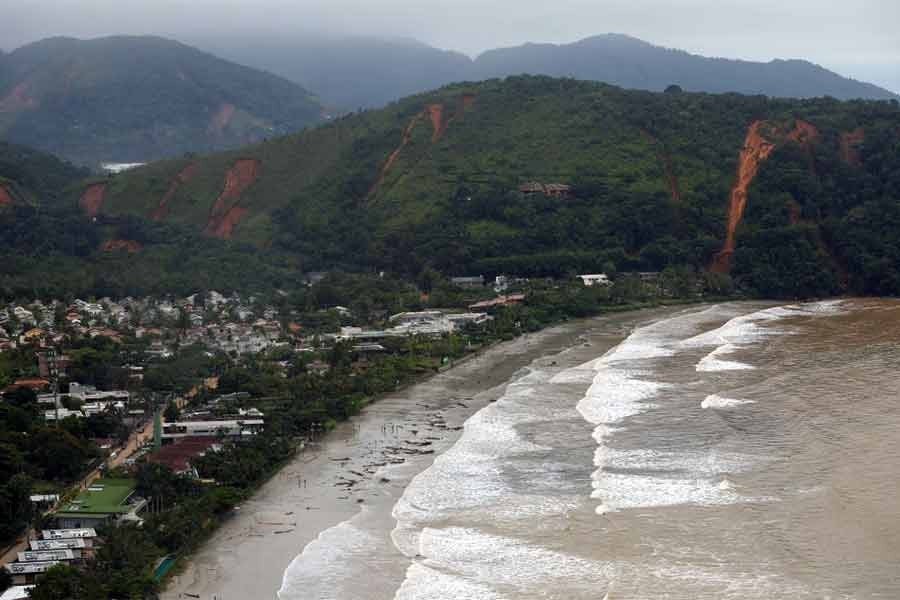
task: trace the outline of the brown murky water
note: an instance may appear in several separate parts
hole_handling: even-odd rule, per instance
[[[392,558],[391,577],[383,578],[355,553],[351,564],[337,551],[326,558],[350,571],[367,572],[370,585],[345,586],[322,578],[306,589],[327,590],[303,597],[429,599],[645,599],[900,598],[900,301],[852,300],[787,306],[741,303],[691,309],[637,326],[624,341],[607,350],[611,333],[600,326],[585,333],[584,344],[534,363],[511,381],[501,399],[470,418],[461,439],[412,481],[393,510],[393,543],[405,559]],[[388,526],[383,518],[357,525],[368,536]]]

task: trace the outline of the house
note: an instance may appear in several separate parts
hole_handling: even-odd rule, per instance
[[[137,515],[146,505],[146,500],[133,498],[136,486],[136,481],[129,479],[102,478],[97,480],[70,502],[66,504],[54,515],[60,527],[66,529],[93,528],[111,521],[126,519],[138,519]]]
[[[65,539],[43,539],[31,540],[29,543],[31,551],[40,550],[50,550],[69,549],[76,550],[83,553],[87,549],[92,547],[92,540],[89,538],[69,538]]]
[[[147,456],[148,462],[165,466],[177,474],[190,473],[195,476],[191,462],[211,451],[217,451],[221,446],[221,440],[215,436],[197,436],[181,438],[163,446],[158,450]]]
[[[28,563],[15,562],[7,564],[5,568],[12,577],[13,583],[17,586],[23,584],[32,584],[36,581],[37,575],[44,573],[52,567],[60,563],[60,561],[43,561],[41,562],[26,562]]]
[[[493,319],[493,317],[484,313],[459,313],[457,314],[448,314],[447,317],[453,325],[454,329],[462,329],[469,325],[481,325]]]
[[[69,549],[60,549],[56,550],[44,550],[17,552],[18,561],[22,563],[31,562],[58,561],[70,561],[76,558],[73,550]]]
[[[25,324],[35,325],[36,321],[33,313],[30,311],[20,306],[18,306],[13,309],[13,313],[15,317],[20,323]]]
[[[577,276],[583,283],[587,287],[592,287],[597,285],[606,287],[612,285],[612,282],[606,274],[586,274]]]
[[[129,391],[119,390],[99,391],[95,386],[85,385],[75,382],[69,383],[69,396],[83,403],[112,402],[123,402],[127,403],[130,399],[130,395]]]
[[[452,284],[465,289],[475,289],[484,287],[485,283],[485,278],[481,275],[477,276],[452,277],[451,282]]]
[[[40,377],[45,378],[50,378],[54,360],[48,353],[42,352],[38,354],[38,368]],[[58,376],[66,376],[68,368],[71,363],[70,357],[63,355],[59,355],[55,357],[55,368]]]
[[[6,391],[10,391],[22,387],[27,387],[37,392],[50,386],[50,382],[46,379],[40,378],[24,378],[15,380],[13,384],[6,388]]]
[[[72,410],[63,407],[44,411],[44,417],[45,421],[53,421],[62,420],[71,417],[78,419],[82,418],[86,415],[80,410]]]
[[[550,197],[559,198],[569,197],[571,194],[571,186],[566,184],[558,183],[544,183],[532,181],[523,184],[519,186],[520,193],[527,195],[543,194]]]
[[[524,194],[528,195],[535,194],[544,194],[544,187],[542,183],[536,182],[528,182],[519,186],[519,191]]]
[[[571,186],[559,183],[551,183],[544,186],[546,196],[557,198],[565,198],[571,196]]]
[[[42,328],[32,328],[21,335],[19,339],[20,344],[25,345],[35,345],[40,343],[46,333]]]

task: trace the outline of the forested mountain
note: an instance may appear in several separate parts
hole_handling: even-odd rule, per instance
[[[610,34],[592,37],[570,44],[531,44],[487,51],[473,60],[458,53],[443,51],[409,40],[299,36],[288,38],[221,37],[213,40],[197,40],[196,44],[237,62],[276,73],[299,83],[316,92],[330,105],[350,110],[360,107],[379,107],[393,100],[453,82],[472,81],[523,74],[545,75],[599,81],[627,88],[660,91],[674,83],[689,91],[728,92],[797,98],[827,96],[842,99],[888,99],[897,97],[874,85],[854,81],[803,60],[777,60],[766,63],[705,57],[660,47],[625,35]]]
[[[140,162],[192,152],[230,148],[298,130],[321,119],[322,107],[310,93],[288,80],[226,61],[174,41],[152,37],[112,37],[84,41],[68,38],[49,38],[0,56],[0,139],[35,147],[87,166],[105,162]]]
[[[669,265],[729,272],[745,290],[769,296],[794,297],[840,292],[900,294],[900,106],[895,102],[771,99],[747,96],[628,91],[608,85],[542,77],[518,77],[475,84],[459,84],[397,102],[385,109],[348,116],[309,131],[210,156],[163,161],[83,186],[70,201],[93,220],[71,235],[92,236],[94,266],[82,270],[77,282],[86,286],[93,276],[106,291],[131,293],[174,286],[285,285],[302,272],[330,269],[391,271],[412,277],[431,267],[447,274],[496,274],[565,276],[575,272],[660,270]],[[56,247],[14,262],[21,267],[0,280],[4,292],[57,285],[60,281],[43,276],[36,282],[33,267],[65,251]]]
[[[471,60],[463,54],[440,50],[413,40],[388,40],[359,37],[331,37],[311,34],[288,37],[268,36],[263,38],[234,36],[219,36],[209,39],[195,40],[195,44],[229,60],[278,74],[316,92],[326,105],[346,110],[382,106],[394,100],[468,78]]]

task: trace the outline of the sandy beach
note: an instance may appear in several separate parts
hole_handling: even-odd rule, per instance
[[[412,478],[432,464],[435,457],[456,442],[468,417],[501,396],[507,384],[519,370],[537,361],[553,362],[562,350],[584,346],[593,327],[602,323],[606,340],[591,336],[591,347],[578,352],[592,357],[619,342],[636,321],[650,319],[660,311],[652,310],[603,317],[561,325],[494,346],[421,383],[382,398],[302,452],[266,484],[193,556],[180,574],[173,576],[161,599],[198,598],[205,600],[276,599],[286,570],[307,545],[338,524],[357,517],[382,520],[387,533],[392,529],[391,510]],[[387,553],[383,564],[402,575],[408,564],[387,540],[377,551]]]

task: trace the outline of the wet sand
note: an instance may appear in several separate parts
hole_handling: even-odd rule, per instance
[[[373,511],[387,519],[410,479],[433,463],[434,457],[451,446],[460,437],[463,424],[470,416],[501,395],[514,373],[541,357],[553,355],[578,343],[580,334],[590,327],[592,319],[562,325],[494,346],[421,383],[380,399],[302,452],[247,501],[190,560],[181,573],[172,577],[161,599],[193,598],[225,600],[276,598],[286,569],[305,547],[326,530],[365,511]]]

